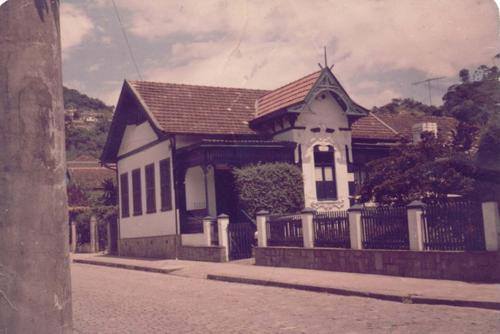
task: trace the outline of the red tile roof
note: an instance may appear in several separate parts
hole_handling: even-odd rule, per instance
[[[294,105],[303,101],[321,75],[321,71],[317,71],[268,93],[257,100],[257,106],[256,117],[260,117],[281,109]]]
[[[115,171],[101,166],[98,161],[93,158],[94,160],[90,161],[90,160],[83,161],[79,160],[67,161],[67,167],[69,176],[72,182],[76,183],[84,189],[90,190],[94,189],[98,189],[102,188],[102,182],[107,179],[115,179],[116,176]]]
[[[458,122],[456,119],[449,117],[443,117],[424,115],[417,115],[408,113],[400,114],[382,113],[378,113],[375,115],[395,130],[401,135],[408,138],[412,138],[412,125],[423,122],[432,122],[437,123],[438,133],[448,136],[452,134],[450,133],[457,128]]]
[[[391,129],[386,123],[382,121],[376,116],[369,112],[368,116],[357,119],[352,125],[352,132],[351,134],[353,139],[371,139],[392,140],[396,140],[398,136],[396,132]]]
[[[137,91],[149,110],[154,116],[164,131],[172,133],[207,134],[256,134],[248,125],[248,122],[254,118],[255,112],[255,101],[268,91],[262,90],[200,86],[179,84],[138,81],[129,81],[132,87]]]

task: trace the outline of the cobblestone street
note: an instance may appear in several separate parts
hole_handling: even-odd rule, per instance
[[[354,297],[346,297],[285,289],[218,282],[208,280],[85,265],[72,264],[74,328],[76,333],[360,333],[497,333],[500,328],[500,312],[468,308],[422,305],[411,305]]]

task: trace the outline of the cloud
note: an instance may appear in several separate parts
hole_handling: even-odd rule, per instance
[[[75,5],[68,3],[63,3],[61,6],[61,34],[63,58],[67,58],[73,50],[83,42],[87,38],[91,35],[91,33],[94,28],[94,24],[87,14]]]
[[[492,55],[498,53],[498,12],[494,2],[486,0],[410,0],[360,1],[338,0],[318,0],[310,2],[296,0],[254,1],[225,0],[183,1],[164,0],[160,1],[122,0],[117,3],[125,23],[125,27],[131,36],[146,43],[168,45],[168,53],[156,54],[161,65],[141,65],[145,78],[149,80],[272,89],[318,69],[317,62],[323,60],[323,46],[327,45],[330,63],[335,63],[334,72],[355,99],[368,106],[383,103],[390,99],[390,94],[401,95],[404,90],[401,86],[429,76],[441,76],[454,77],[461,68],[473,66],[490,61]],[[402,75],[395,81],[375,79],[391,71]],[[365,89],[367,85],[375,86],[381,93]],[[94,5],[105,6],[106,2],[94,0]]]

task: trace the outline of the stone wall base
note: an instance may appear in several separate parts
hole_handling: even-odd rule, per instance
[[[180,242],[178,235],[167,235],[165,236],[144,237],[119,239],[118,242],[119,255],[129,257],[159,258],[164,259],[176,259],[176,254],[177,246]]]
[[[179,246],[178,251],[178,258],[181,260],[207,261],[208,262],[226,262],[228,261],[225,249],[225,247],[219,246]]]
[[[359,273],[389,275],[422,278],[488,282],[500,282],[500,252],[467,252],[427,251],[423,252],[391,250],[355,250],[349,249],[315,248],[310,249],[290,247],[256,247],[255,252],[256,264],[264,266],[287,267]]]

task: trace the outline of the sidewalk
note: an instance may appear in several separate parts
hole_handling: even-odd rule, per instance
[[[345,295],[374,298],[408,303],[435,304],[492,309],[500,310],[500,284],[479,284],[456,281],[408,278],[389,276],[347,273],[300,269],[255,266],[248,260],[225,263],[216,263],[176,260],[136,259],[108,256],[100,254],[72,254],[73,262],[155,272],[185,277],[216,280],[239,283],[263,285]]]

